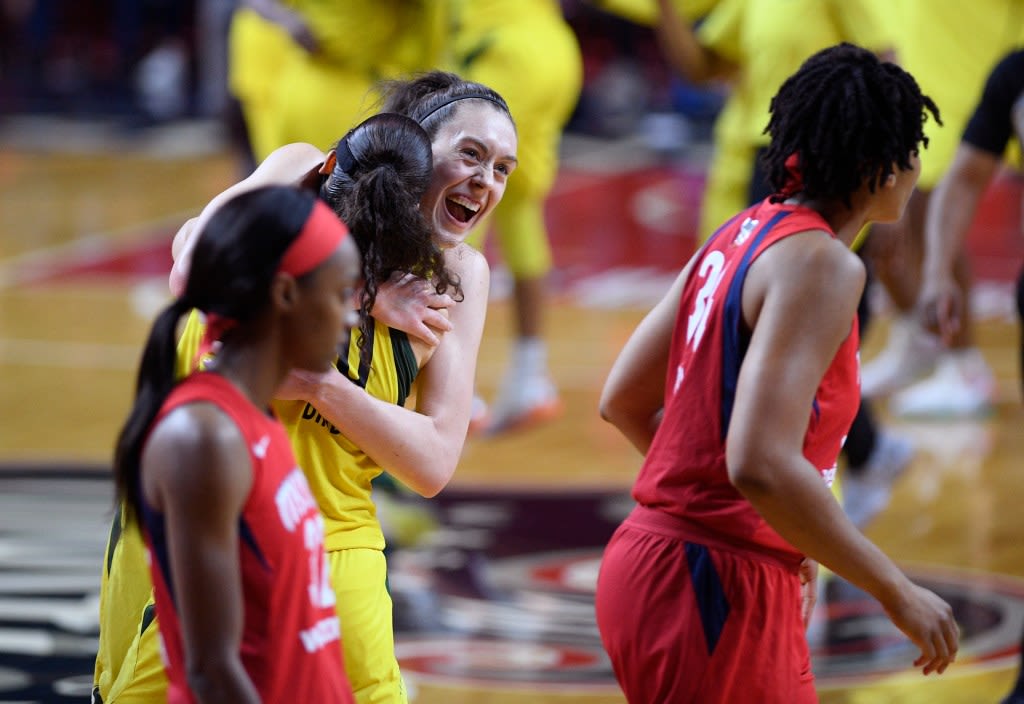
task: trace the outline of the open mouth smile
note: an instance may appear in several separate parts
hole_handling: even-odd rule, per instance
[[[453,195],[446,198],[445,203],[445,208],[449,215],[457,221],[464,224],[468,223],[474,218],[481,208],[481,204],[477,202],[459,195]]]

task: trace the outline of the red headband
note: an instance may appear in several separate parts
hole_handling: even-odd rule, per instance
[[[312,271],[329,257],[348,234],[348,229],[330,209],[321,201],[317,200],[300,233],[285,251],[278,268],[278,272],[287,273],[297,277]]]
[[[791,197],[804,190],[803,175],[800,166],[799,152],[794,152],[788,156],[784,163],[786,171],[786,180],[779,194],[785,199]]]
[[[278,272],[283,272],[298,277],[313,270],[329,257],[348,234],[348,229],[330,209],[321,201],[317,200],[299,235],[287,248],[278,267]],[[238,324],[236,320],[212,312],[206,314],[206,328],[192,366],[197,366],[204,355],[210,352],[223,335]]]

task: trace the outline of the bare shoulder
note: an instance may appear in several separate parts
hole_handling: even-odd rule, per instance
[[[173,410],[155,426],[145,446],[142,460],[147,472],[147,485],[160,487],[162,495],[172,494],[178,497],[196,496],[211,491],[222,495],[225,489],[251,478],[247,449],[244,437],[233,419],[214,403],[198,402],[184,405]]]
[[[489,285],[490,270],[488,262],[482,253],[466,244],[462,244],[444,251],[445,261],[450,271],[460,277],[464,289]]]
[[[784,289],[788,289],[804,295],[819,295],[827,298],[831,295],[847,296],[853,290],[859,291],[863,287],[866,276],[863,265],[859,258],[841,242],[823,231],[807,231],[788,237],[769,248],[761,257],[770,269],[772,279]]]

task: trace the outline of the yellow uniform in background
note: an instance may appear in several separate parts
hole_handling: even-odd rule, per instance
[[[657,0],[592,0],[592,4],[607,12],[620,16],[635,23],[648,26],[653,26],[660,21],[660,13]],[[695,21],[707,14],[719,0],[673,0],[674,9],[682,16],[691,21]]]
[[[228,41],[228,89],[241,105],[249,136],[250,143],[257,162],[261,162],[278,146],[276,133],[277,122],[274,117],[276,92],[283,66],[287,65],[291,53],[302,51],[279,26],[265,19],[252,10],[241,8],[233,14]]]
[[[966,125],[980,97],[987,76],[1005,54],[1024,43],[1024,3],[1019,0],[975,0],[967,10],[961,0],[903,0],[893,4],[888,16],[899,63],[915,77],[923,92],[931,97],[939,107],[943,123],[941,127],[930,121],[924,128],[930,142],[920,155],[922,168],[917,187],[927,191],[933,189],[948,168]]]
[[[519,166],[493,216],[503,258],[515,278],[533,278],[547,274],[551,267],[551,253],[544,218],[543,206],[558,170],[558,149],[562,131],[577,103],[582,86],[582,58],[575,34],[562,17],[559,3],[553,0],[451,0],[452,43],[450,47],[451,69],[466,79],[489,86],[505,97],[517,126]],[[475,233],[471,243],[479,249],[486,226]]]
[[[291,142],[309,142],[323,149],[329,148],[352,127],[379,110],[379,96],[373,88],[382,79],[399,77],[431,68],[438,62],[443,45],[443,3],[426,0],[290,0],[289,5],[306,20],[318,47],[311,53],[295,45],[273,77],[276,87],[272,110],[266,118],[270,124],[270,141],[261,148],[270,150]],[[257,152],[257,162],[268,154]]]
[[[714,128],[715,154],[709,168],[700,224],[700,238],[705,239],[732,215],[748,205],[755,155],[758,149],[768,144],[768,136],[762,133],[768,123],[770,101],[784,81],[813,53],[842,41],[849,41],[875,51],[888,50],[894,45],[874,3],[863,0],[719,0],[697,30],[699,42],[737,66],[739,70],[726,103]]]

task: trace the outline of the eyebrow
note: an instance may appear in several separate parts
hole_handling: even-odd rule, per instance
[[[486,153],[491,153],[491,151],[484,142],[474,137],[465,136],[467,137],[463,137],[464,140],[473,144]],[[511,162],[514,164],[518,165],[518,158],[512,155],[506,155],[498,158],[499,160]]]

